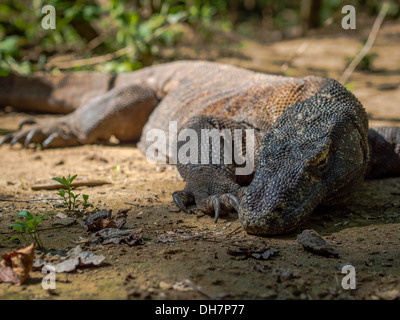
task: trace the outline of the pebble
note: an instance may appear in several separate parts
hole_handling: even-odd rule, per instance
[[[61,212],[58,212],[56,216],[57,217],[61,219],[64,219],[69,217],[65,214]]]

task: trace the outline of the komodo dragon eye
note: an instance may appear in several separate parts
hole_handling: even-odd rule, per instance
[[[313,165],[320,169],[322,169],[327,165],[329,157],[330,145],[331,144],[329,144],[326,149],[317,156],[311,163]]]
[[[317,167],[321,169],[325,167],[328,161],[328,159],[326,156],[325,158],[321,160],[321,161],[316,164]]]

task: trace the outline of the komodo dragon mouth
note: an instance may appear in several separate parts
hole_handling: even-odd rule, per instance
[[[318,183],[312,190],[309,196],[305,199],[303,201],[299,207],[290,206],[289,208],[276,208],[272,211],[266,211],[258,213],[247,209],[247,203],[245,203],[240,207],[239,212],[240,221],[248,233],[260,235],[275,235],[288,232],[300,226],[304,221],[313,211],[319,203],[324,187],[322,183]]]

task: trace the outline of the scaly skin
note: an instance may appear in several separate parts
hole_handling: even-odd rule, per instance
[[[273,235],[291,231],[306,221],[316,207],[327,202],[337,201],[344,192],[364,178],[375,178],[400,175],[400,127],[369,129],[365,110],[357,99],[335,80],[313,77],[298,79],[261,74],[218,63],[183,61],[145,68],[139,71],[114,77],[89,73],[77,73],[55,76],[43,74],[27,79],[16,76],[0,79],[0,105],[11,105],[17,108],[46,112],[71,113],[54,120],[39,123],[6,136],[1,143],[10,142],[11,146],[20,141],[27,148],[31,142],[41,143],[44,148],[78,145],[107,140],[113,134],[122,141],[139,140],[138,146],[144,153],[153,142],[145,139],[152,129],[160,129],[167,134],[169,121],[177,121],[179,130],[190,129],[200,136],[203,129],[229,130],[233,137],[234,130],[254,129],[254,154],[247,154],[249,161],[254,161],[254,170],[248,175],[237,175],[235,170],[242,165],[235,162],[225,164],[222,146],[218,155],[221,164],[189,164],[177,162],[178,170],[187,182],[184,190],[175,192],[173,196],[175,203],[184,210],[193,204],[206,213],[215,213],[216,217],[227,211],[237,211],[241,222],[247,232],[259,235]],[[246,139],[235,137],[232,144],[246,150]],[[210,163],[213,155],[211,150],[207,156]],[[199,140],[198,150],[206,142]],[[209,147],[217,147],[212,139]],[[178,142],[178,150],[186,143]],[[165,156],[173,156],[167,152]]]

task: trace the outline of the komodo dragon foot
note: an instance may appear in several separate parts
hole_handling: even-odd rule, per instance
[[[0,143],[0,145],[10,142],[10,147],[17,143],[22,143],[24,147],[28,147],[30,143],[40,143],[43,148],[52,148],[67,147],[95,143],[99,141],[108,141],[112,134],[121,141],[137,141],[141,135],[141,130],[149,115],[154,108],[158,104],[158,99],[154,91],[143,85],[138,85],[134,84],[116,88],[91,100],[87,103],[79,108],[74,112],[56,119],[46,120],[36,124],[26,129],[21,128],[23,124],[32,124],[32,121],[24,121],[18,130],[5,136]],[[125,119],[134,119],[135,125],[128,121]]]
[[[79,140],[77,135],[74,131],[73,127],[68,120],[68,116],[67,116],[56,119],[47,120],[41,123],[36,123],[36,121],[29,119],[22,121],[19,126],[19,130],[15,133],[10,133],[3,137],[3,138],[0,142],[0,146],[9,142],[11,147],[17,143],[21,143],[27,149],[31,143],[40,144],[43,149],[50,148],[65,147],[76,146],[82,144]],[[23,129],[24,124],[33,124],[30,127]]]
[[[218,196],[214,195],[208,197],[203,200],[200,200],[201,205],[196,208],[200,209],[203,212],[209,214],[215,213],[214,223],[218,221],[219,217],[229,212],[236,215],[239,213],[239,209],[241,196],[237,195],[244,193],[239,190],[238,192],[234,193],[226,193]],[[195,204],[195,197],[192,193],[185,191],[175,191],[172,196],[175,203],[179,208],[185,212],[188,212],[189,206]]]

